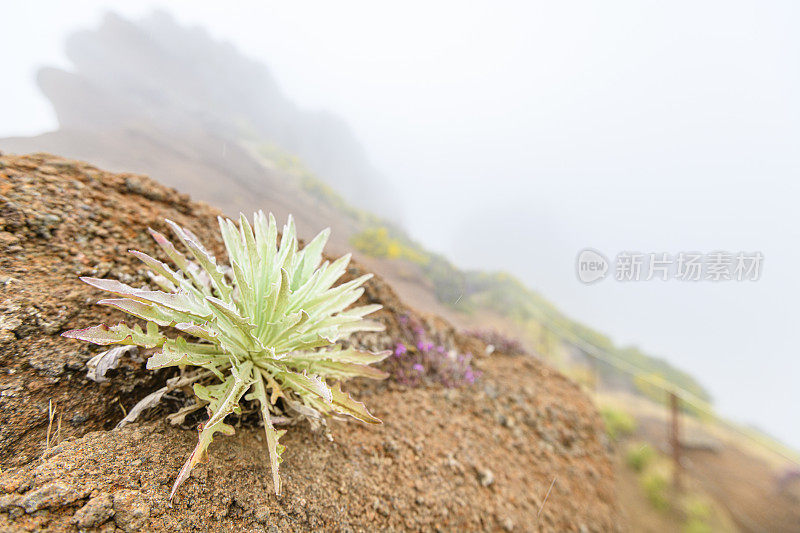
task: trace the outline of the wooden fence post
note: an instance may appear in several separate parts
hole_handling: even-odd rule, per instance
[[[679,428],[679,399],[675,392],[671,390],[670,395],[670,408],[671,412],[670,429],[670,442],[674,465],[673,476],[673,481],[676,492],[681,490],[681,464],[680,460],[681,450],[681,446]]]

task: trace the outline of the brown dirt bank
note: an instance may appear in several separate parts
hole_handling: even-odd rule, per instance
[[[119,312],[93,304],[100,295],[77,280],[77,275],[109,276],[139,286],[146,281],[137,260],[125,252],[130,247],[157,254],[144,228],[162,229],[165,216],[188,227],[222,257],[214,209],[135,174],[109,174],[83,163],[39,153],[31,156],[0,156],[0,408],[4,419],[0,427],[0,530],[114,530],[331,531],[422,530],[608,531],[618,528],[611,467],[599,418],[589,399],[571,382],[537,360],[497,354],[475,361],[484,376],[473,386],[449,390],[435,385],[412,389],[391,382],[347,384],[385,423],[377,428],[332,420],[332,442],[305,426],[293,427],[282,441],[288,446],[282,470],[286,493],[278,499],[273,493],[260,429],[241,424],[234,437],[218,437],[211,448],[211,462],[198,468],[180,491],[173,508],[167,504],[170,485],[197,437],[193,430],[170,426],[156,409],[142,422],[117,431],[110,430],[136,401],[164,383],[170,372],[146,373],[143,360],[127,357],[104,385],[86,380],[85,362],[99,349],[57,337],[63,330],[124,318]],[[378,277],[371,281],[364,299],[385,304],[380,318],[387,326],[387,332],[357,339],[360,344],[378,349],[405,340],[397,319],[413,314]],[[428,317],[423,320],[430,335],[445,345],[482,354],[480,342],[459,335],[444,320]],[[49,401],[56,403],[62,420],[59,445],[45,452]],[[348,275],[356,276],[362,268],[355,264]]]

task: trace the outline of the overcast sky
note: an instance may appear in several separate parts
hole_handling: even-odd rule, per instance
[[[692,372],[710,389],[721,412],[735,419],[754,422],[800,449],[800,364],[797,353],[800,247],[800,103],[800,21],[797,2],[407,2],[286,2],[242,1],[225,3],[189,0],[169,2],[7,2],[0,25],[3,83],[0,93],[0,136],[37,133],[56,128],[55,116],[34,85],[34,71],[43,64],[70,67],[62,52],[63,38],[74,29],[97,26],[104,9],[139,17],[160,6],[183,23],[197,25],[268,65],[287,94],[303,107],[333,110],[350,123],[378,168],[400,187],[406,226],[419,241],[452,257],[460,266],[510,269],[568,313],[611,335],[619,343],[633,343]],[[622,250],[677,253],[681,251],[761,251],[765,258],[761,281],[748,283],[602,282],[589,287],[578,283],[573,269],[577,252],[588,245],[613,257]]]

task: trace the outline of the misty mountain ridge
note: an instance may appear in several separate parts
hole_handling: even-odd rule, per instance
[[[286,98],[265,66],[245,57],[230,44],[214,41],[204,29],[181,27],[167,13],[157,12],[135,23],[108,13],[98,29],[76,32],[66,41],[66,54],[75,67],[69,71],[46,67],[38,72],[38,84],[53,106],[60,126],[58,142],[66,149],[53,151],[80,158],[92,155],[94,160],[105,164],[107,159],[89,145],[107,144],[107,136],[119,136],[123,145],[116,148],[116,161],[108,161],[115,168],[145,172],[172,186],[177,178],[167,175],[157,164],[140,158],[143,141],[150,140],[179,152],[189,146],[204,146],[200,158],[223,159],[249,159],[236,147],[243,139],[253,143],[270,142],[301,158],[307,166],[356,206],[382,213],[388,218],[399,219],[399,210],[391,195],[391,187],[370,163],[351,130],[341,119],[327,112],[305,111]],[[228,176],[257,189],[261,184],[259,175],[245,180],[250,171]],[[133,165],[121,168],[127,158]]]

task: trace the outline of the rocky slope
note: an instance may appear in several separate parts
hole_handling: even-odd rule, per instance
[[[214,219],[218,211],[139,175],[107,173],[80,162],[39,154],[0,157],[0,408],[4,414],[0,432],[0,530],[116,530],[324,531],[425,530],[608,531],[618,528],[612,474],[601,424],[593,405],[574,384],[536,359],[502,354],[482,355],[474,362],[483,375],[475,384],[452,389],[429,383],[412,389],[392,381],[346,385],[385,423],[376,427],[331,420],[332,441],[303,425],[292,428],[283,440],[288,448],[282,470],[285,492],[277,498],[272,490],[261,430],[240,419],[235,437],[218,437],[210,448],[211,462],[198,467],[170,507],[169,488],[197,436],[193,429],[169,425],[159,408],[147,413],[143,420],[120,430],[111,429],[140,398],[164,384],[170,372],[147,373],[141,358],[126,356],[103,384],[87,380],[85,364],[98,348],[58,337],[61,330],[124,318],[119,312],[93,305],[100,295],[77,279],[78,274],[117,278],[136,286],[147,282],[135,258],[125,252],[129,247],[158,255],[144,229],[161,228],[166,217],[192,229],[220,258],[222,251]],[[441,319],[421,316],[398,300],[389,285],[373,278],[363,298],[386,306],[378,318],[387,325],[387,332],[357,339],[358,344],[379,348],[409,341],[400,322],[411,316],[419,321],[437,342],[461,351],[486,354],[481,342],[460,335]],[[56,405],[48,448],[48,405]],[[347,276],[357,276],[362,269],[354,264]]]

